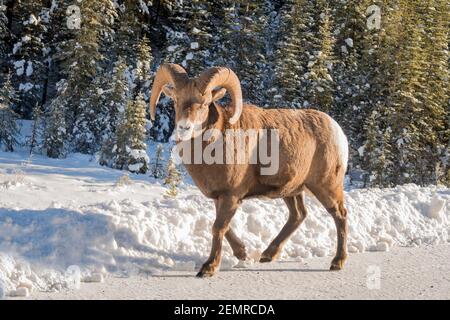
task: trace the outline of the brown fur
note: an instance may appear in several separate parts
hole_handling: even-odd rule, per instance
[[[220,264],[222,242],[224,235],[232,247],[235,256],[242,260],[246,258],[245,248],[242,242],[228,226],[242,200],[254,197],[283,198],[289,209],[289,220],[261,257],[261,262],[269,262],[277,257],[288,238],[298,227],[307,215],[303,200],[304,189],[310,190],[324,206],[334,219],[338,232],[338,249],[330,269],[337,270],[342,268],[346,257],[347,213],[344,206],[343,179],[346,170],[340,162],[339,153],[333,139],[330,118],[324,113],[314,110],[264,109],[251,105],[245,105],[239,121],[231,126],[228,121],[231,116],[229,109],[212,103],[207,120],[204,124],[204,128],[216,128],[223,132],[227,129],[266,129],[275,128],[279,130],[280,142],[280,166],[277,174],[264,176],[260,174],[260,164],[192,164],[186,165],[187,170],[198,187],[205,196],[214,199],[216,206],[216,220],[213,226],[213,242],[210,256],[197,276],[212,276]]]

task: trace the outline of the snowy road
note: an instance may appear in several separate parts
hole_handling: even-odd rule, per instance
[[[330,257],[306,259],[302,262],[281,262],[269,264],[256,264],[246,269],[235,269],[220,272],[216,277],[208,279],[196,279],[193,272],[166,272],[162,275],[145,277],[145,275],[122,278],[108,276],[104,283],[83,283],[78,291],[63,291],[56,293],[35,293],[30,299],[269,299],[444,299],[450,299],[450,245],[437,245],[412,248],[394,248],[389,252],[380,252],[356,254],[351,255],[346,269],[340,272],[331,272],[327,270],[330,261]]]

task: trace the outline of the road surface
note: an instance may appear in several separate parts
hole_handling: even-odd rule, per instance
[[[390,252],[375,252],[350,255],[345,269],[339,272],[328,272],[330,257],[309,259],[302,261],[285,261],[266,264],[254,264],[244,269],[234,269],[220,272],[214,278],[202,279],[195,278],[195,272],[168,272],[152,276],[143,274],[126,278],[107,274],[104,283],[82,283],[79,290],[67,290],[55,293],[33,292],[31,296],[24,299],[450,299],[450,244],[407,248],[392,248]]]

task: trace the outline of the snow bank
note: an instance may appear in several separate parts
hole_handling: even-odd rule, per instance
[[[24,170],[25,181],[12,188],[3,188],[0,198],[0,293],[8,295],[27,294],[35,290],[58,290],[72,285],[73,277],[69,276],[68,268],[79,267],[81,281],[103,281],[103,273],[110,272],[126,274],[141,272],[152,274],[170,269],[193,271],[205,260],[209,252],[211,239],[210,232],[214,216],[214,203],[207,199],[192,185],[183,185],[176,199],[165,196],[166,188],[147,177],[131,175],[131,184],[117,186],[116,181],[124,174],[117,171],[98,167],[81,156],[66,160],[35,159],[24,168],[21,157],[0,153],[0,172],[5,180],[11,170]],[[348,246],[350,252],[386,250],[395,245],[407,246],[448,243],[450,230],[450,190],[436,187],[421,188],[413,184],[389,189],[371,189],[353,190],[346,193],[350,230]],[[246,244],[250,257],[255,261],[286,222],[287,210],[282,200],[263,201],[259,199],[244,201],[231,225]],[[308,217],[286,246],[280,259],[297,259],[334,254],[336,238],[335,226],[331,216],[312,198],[307,198]],[[231,268],[237,263],[227,243],[224,247],[224,268]]]

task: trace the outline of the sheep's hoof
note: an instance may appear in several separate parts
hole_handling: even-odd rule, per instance
[[[205,272],[201,271],[197,273],[196,277],[199,278],[206,278],[211,277],[215,274],[212,272]]]
[[[268,263],[273,261],[273,258],[265,255],[262,255],[260,258],[259,262],[262,263]]]
[[[212,277],[215,273],[215,269],[210,266],[203,266],[199,272],[197,273],[196,277],[201,278],[205,278]]]
[[[345,258],[334,258],[332,262],[330,267],[330,271],[338,271],[343,269],[345,261]]]
[[[330,271],[338,271],[342,269],[342,268],[341,266],[332,264],[330,267]]]
[[[246,261],[247,259],[247,254],[245,250],[244,248],[244,250],[235,252],[233,253],[236,258],[241,261]]]
[[[259,262],[262,263],[266,263],[274,261],[278,257],[279,249],[280,248],[274,248],[270,246],[261,254],[261,256]]]
[[[214,274],[214,272],[208,271],[201,271],[197,273],[196,277],[201,278],[205,278],[212,277]]]

